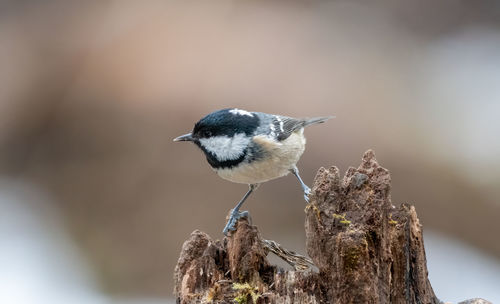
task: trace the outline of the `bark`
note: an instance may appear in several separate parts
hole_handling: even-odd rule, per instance
[[[308,259],[286,250],[268,246],[273,242],[261,238],[257,227],[250,225],[245,218],[238,222],[236,231],[221,241],[214,241],[206,234],[196,229],[184,244],[175,271],[175,294],[178,303],[420,303],[441,303],[434,293],[429,281],[421,226],[414,207],[406,204],[396,207],[392,205],[390,195],[390,172],[378,164],[373,151],[369,150],[364,154],[361,165],[357,169],[349,168],[344,178],[340,178],[339,171],[336,167],[320,168],[316,176],[306,214],[305,223],[307,252],[315,266],[305,271],[286,271],[270,264],[266,258],[269,251],[273,251],[293,265],[300,260],[299,270],[307,267]],[[490,303],[480,299],[472,299],[470,303]]]

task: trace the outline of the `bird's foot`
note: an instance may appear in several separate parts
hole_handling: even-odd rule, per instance
[[[244,211],[240,212],[236,210],[232,209],[234,210],[231,210],[230,217],[226,225],[223,230],[223,233],[226,237],[227,236],[229,231],[234,231],[236,230],[236,226],[235,228],[237,222],[240,218],[247,217],[249,220],[249,213],[248,211]]]
[[[306,186],[304,189],[304,198],[307,203],[309,203],[309,196],[311,192],[311,189],[310,188]]]

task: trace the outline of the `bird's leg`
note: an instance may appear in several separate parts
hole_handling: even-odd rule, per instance
[[[311,190],[302,180],[299,174],[299,171],[297,167],[295,166],[289,171],[292,173],[296,176],[299,182],[300,183],[304,193],[304,198],[307,203],[309,203],[309,195],[311,191]]]
[[[228,231],[233,231],[235,230],[235,226],[238,220],[239,219],[243,217],[248,217],[250,212],[246,211],[240,212],[239,210],[241,206],[252,192],[260,185],[258,184],[249,184],[249,189],[243,197],[235,207],[231,210],[230,217],[223,231],[224,235],[227,235]]]

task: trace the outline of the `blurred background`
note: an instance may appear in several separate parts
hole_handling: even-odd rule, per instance
[[[173,300],[173,271],[183,242],[195,228],[209,233],[214,239],[221,238],[226,215],[248,188],[217,178],[196,146],[172,142],[172,138],[190,131],[197,120],[213,110],[230,107],[301,117],[336,115],[336,119],[307,130],[308,147],[298,166],[305,181],[310,185],[319,166],[337,165],[343,173],[350,166],[358,166],[363,152],[372,147],[380,163],[392,172],[394,204],[414,203],[424,230],[431,284],[440,299],[454,302],[477,296],[500,302],[500,200],[500,1],[487,1],[287,1],[61,1],[2,0],[0,8],[0,303],[168,303]],[[304,205],[300,188],[293,175],[263,184],[245,205],[264,236],[304,254]]]

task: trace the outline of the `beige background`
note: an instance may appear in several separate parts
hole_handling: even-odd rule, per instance
[[[45,203],[58,213],[63,226],[96,276],[98,289],[116,296],[170,297],[173,271],[182,243],[194,229],[200,229],[219,239],[227,213],[246,191],[246,186],[226,182],[215,175],[195,145],[171,142],[174,137],[189,132],[198,119],[216,109],[230,107],[294,116],[336,115],[336,119],[306,130],[308,145],[299,165],[304,180],[310,185],[319,166],[337,165],[343,173],[349,166],[358,166],[364,150],[374,149],[380,163],[391,171],[393,182],[393,203],[414,203],[425,230],[432,230],[475,247],[491,257],[500,257],[499,228],[500,163],[499,122],[499,30],[498,5],[493,2],[420,1],[416,2],[384,1],[374,5],[356,1],[314,2],[256,1],[249,4],[235,1],[198,2],[192,1],[72,1],[5,1],[0,8],[0,170],[4,180],[15,180],[47,195]],[[298,251],[304,252],[304,203],[297,181],[291,176],[262,185],[243,207],[249,210],[264,236]]]

